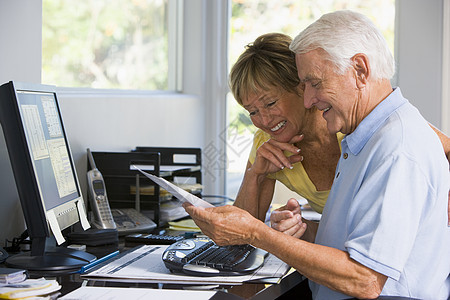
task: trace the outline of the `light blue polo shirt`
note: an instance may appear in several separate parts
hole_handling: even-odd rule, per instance
[[[450,229],[447,225],[447,207],[450,184],[449,165],[438,137],[419,113],[402,95],[400,89],[396,88],[391,95],[379,104],[359,125],[354,132],[346,136],[342,142],[342,153],[337,167],[334,182],[323,213],[315,243],[339,249],[348,252],[351,258],[368,267],[389,277],[381,295],[404,296],[422,299],[447,299],[450,294]],[[311,287],[315,299],[341,299],[349,297],[312,282]]]

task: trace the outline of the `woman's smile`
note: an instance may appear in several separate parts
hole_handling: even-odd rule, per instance
[[[279,130],[284,127],[287,122],[288,121],[282,121],[277,124],[277,125],[270,129],[271,131],[271,132],[275,133]]]

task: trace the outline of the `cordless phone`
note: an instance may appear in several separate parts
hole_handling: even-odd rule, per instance
[[[89,195],[89,199],[91,204],[91,208],[94,214],[94,225],[99,228],[106,229],[115,229],[116,227],[110,208],[106,192],[105,185],[102,174],[100,172],[96,167],[90,149],[87,149],[87,153],[90,164],[92,169],[87,172],[87,176]]]
[[[101,229],[117,229],[120,236],[123,235],[135,232],[147,232],[157,227],[157,225],[153,221],[136,210],[132,208],[114,209],[110,209],[105,183],[101,172],[97,169],[90,149],[88,147],[87,153],[91,169],[87,173],[87,177],[89,194],[89,198],[92,210],[94,214],[94,226]]]

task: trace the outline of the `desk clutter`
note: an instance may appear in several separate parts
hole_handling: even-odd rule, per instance
[[[205,274],[204,272],[196,272],[195,275],[182,272],[172,272],[163,261],[164,253],[170,254],[171,249],[166,245],[141,245],[118,255],[111,259],[95,267],[85,274],[81,274],[82,279],[97,281],[124,282],[140,283],[197,284],[203,285],[208,284],[241,285],[246,282],[259,283],[257,282],[272,283],[276,283],[289,271],[289,266],[273,255],[269,254],[263,259],[264,263],[257,268],[246,272],[232,274],[228,273]],[[183,254],[174,252],[174,255]],[[171,245],[177,245],[181,241]]]
[[[182,236],[162,234],[149,234],[138,233],[125,236],[125,247],[133,247],[144,244],[169,245],[182,240],[184,237]]]
[[[43,299],[54,299],[59,295],[58,291],[61,289],[61,285],[55,280],[48,280],[44,278],[32,279],[27,278],[27,273],[25,270],[9,268],[0,268],[0,299],[22,299],[26,298]]]
[[[0,285],[5,285],[18,283],[23,281],[27,278],[27,274],[26,270],[11,268],[0,268]]]
[[[160,148],[138,147],[130,152],[92,152],[92,156],[95,160],[95,167],[101,171],[103,185],[99,187],[98,177],[92,180],[93,196],[103,195],[111,204],[111,215],[120,210],[127,216],[131,216],[130,209],[150,215],[155,224],[150,228],[134,232],[126,230],[119,231],[117,213],[113,220],[117,228],[94,228],[81,232],[67,232],[68,242],[75,246],[81,246],[93,248],[113,245],[117,247],[125,241],[125,251],[120,252],[116,250],[81,267],[76,277],[87,282],[104,281],[123,283],[165,284],[229,286],[241,285],[245,283],[278,283],[290,267],[276,257],[250,245],[220,247],[203,235],[193,220],[184,218],[187,215],[181,205],[182,200],[212,206],[202,198],[201,171],[201,149],[179,148]],[[61,285],[54,279],[29,279],[26,271],[8,269],[0,271],[0,299],[17,299],[25,297],[40,297],[50,299],[60,296]],[[66,295],[62,299],[87,299],[84,295],[92,293],[112,293],[107,295],[120,295],[124,289],[107,288],[99,289],[84,286]],[[159,289],[138,289],[132,293],[161,296],[165,293],[181,294],[181,290],[167,292]],[[179,153],[191,155],[190,161],[180,162],[175,158]],[[217,291],[202,294],[207,300]],[[199,299],[201,294],[189,293]],[[146,223],[134,217],[137,223]],[[158,232],[155,227],[167,229]]]
[[[197,234],[191,231],[182,233],[168,230],[157,234],[133,234],[126,236],[125,240],[134,238],[136,243],[141,245],[122,252],[116,251],[98,259],[81,268],[77,275],[79,279],[94,283],[99,281],[119,284],[121,286],[128,283],[156,284],[174,284],[190,286],[200,285],[225,286],[241,285],[245,283],[278,283],[288,270],[289,266],[274,256],[249,245],[218,247],[209,239],[201,235],[195,238],[188,237]],[[56,280],[43,278],[35,279],[27,279],[27,271],[18,269],[0,268],[0,299],[20,299],[31,296],[35,299],[55,299],[60,296],[61,285]],[[82,287],[66,295],[70,291],[65,290],[63,299],[87,299],[79,296],[93,293],[99,295],[108,295],[109,299],[119,299],[125,290],[111,287],[99,290]],[[136,291],[128,290],[134,294],[159,297],[167,294],[166,290],[140,288]],[[208,299],[218,292],[213,291],[202,295],[193,293],[184,296],[195,296],[197,300],[204,296]],[[174,290],[172,296],[177,297],[184,293],[180,289],[178,294]],[[142,245],[142,239],[148,239],[148,245]],[[208,272],[215,269],[220,271],[214,273]],[[180,258],[178,263],[173,258]],[[169,299],[180,299],[171,297]]]
[[[201,184],[197,183],[190,184],[184,183],[173,183],[177,186],[192,194],[201,194],[203,187]],[[154,186],[150,185],[148,186],[141,186],[139,189],[139,193],[142,195],[153,195],[155,194],[155,190]],[[172,199],[173,195],[169,192],[163,189],[160,189],[160,199],[163,200],[168,200]],[[130,189],[130,193],[134,195],[135,193],[136,195],[136,186],[131,186]]]
[[[169,230],[178,231],[196,232],[199,233],[201,232],[200,228],[198,227],[192,219],[184,219],[182,220],[169,222]]]
[[[224,293],[215,291],[183,290],[156,289],[138,288],[108,287],[84,286],[58,299],[69,300],[92,300],[105,299],[112,300],[135,299],[155,299],[188,300],[203,300],[212,299],[213,296],[217,294]]]

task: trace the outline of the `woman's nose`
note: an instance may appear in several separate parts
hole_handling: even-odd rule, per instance
[[[272,119],[272,116],[270,112],[265,110],[261,111],[260,112],[260,117],[261,123],[265,126],[269,125]]]

